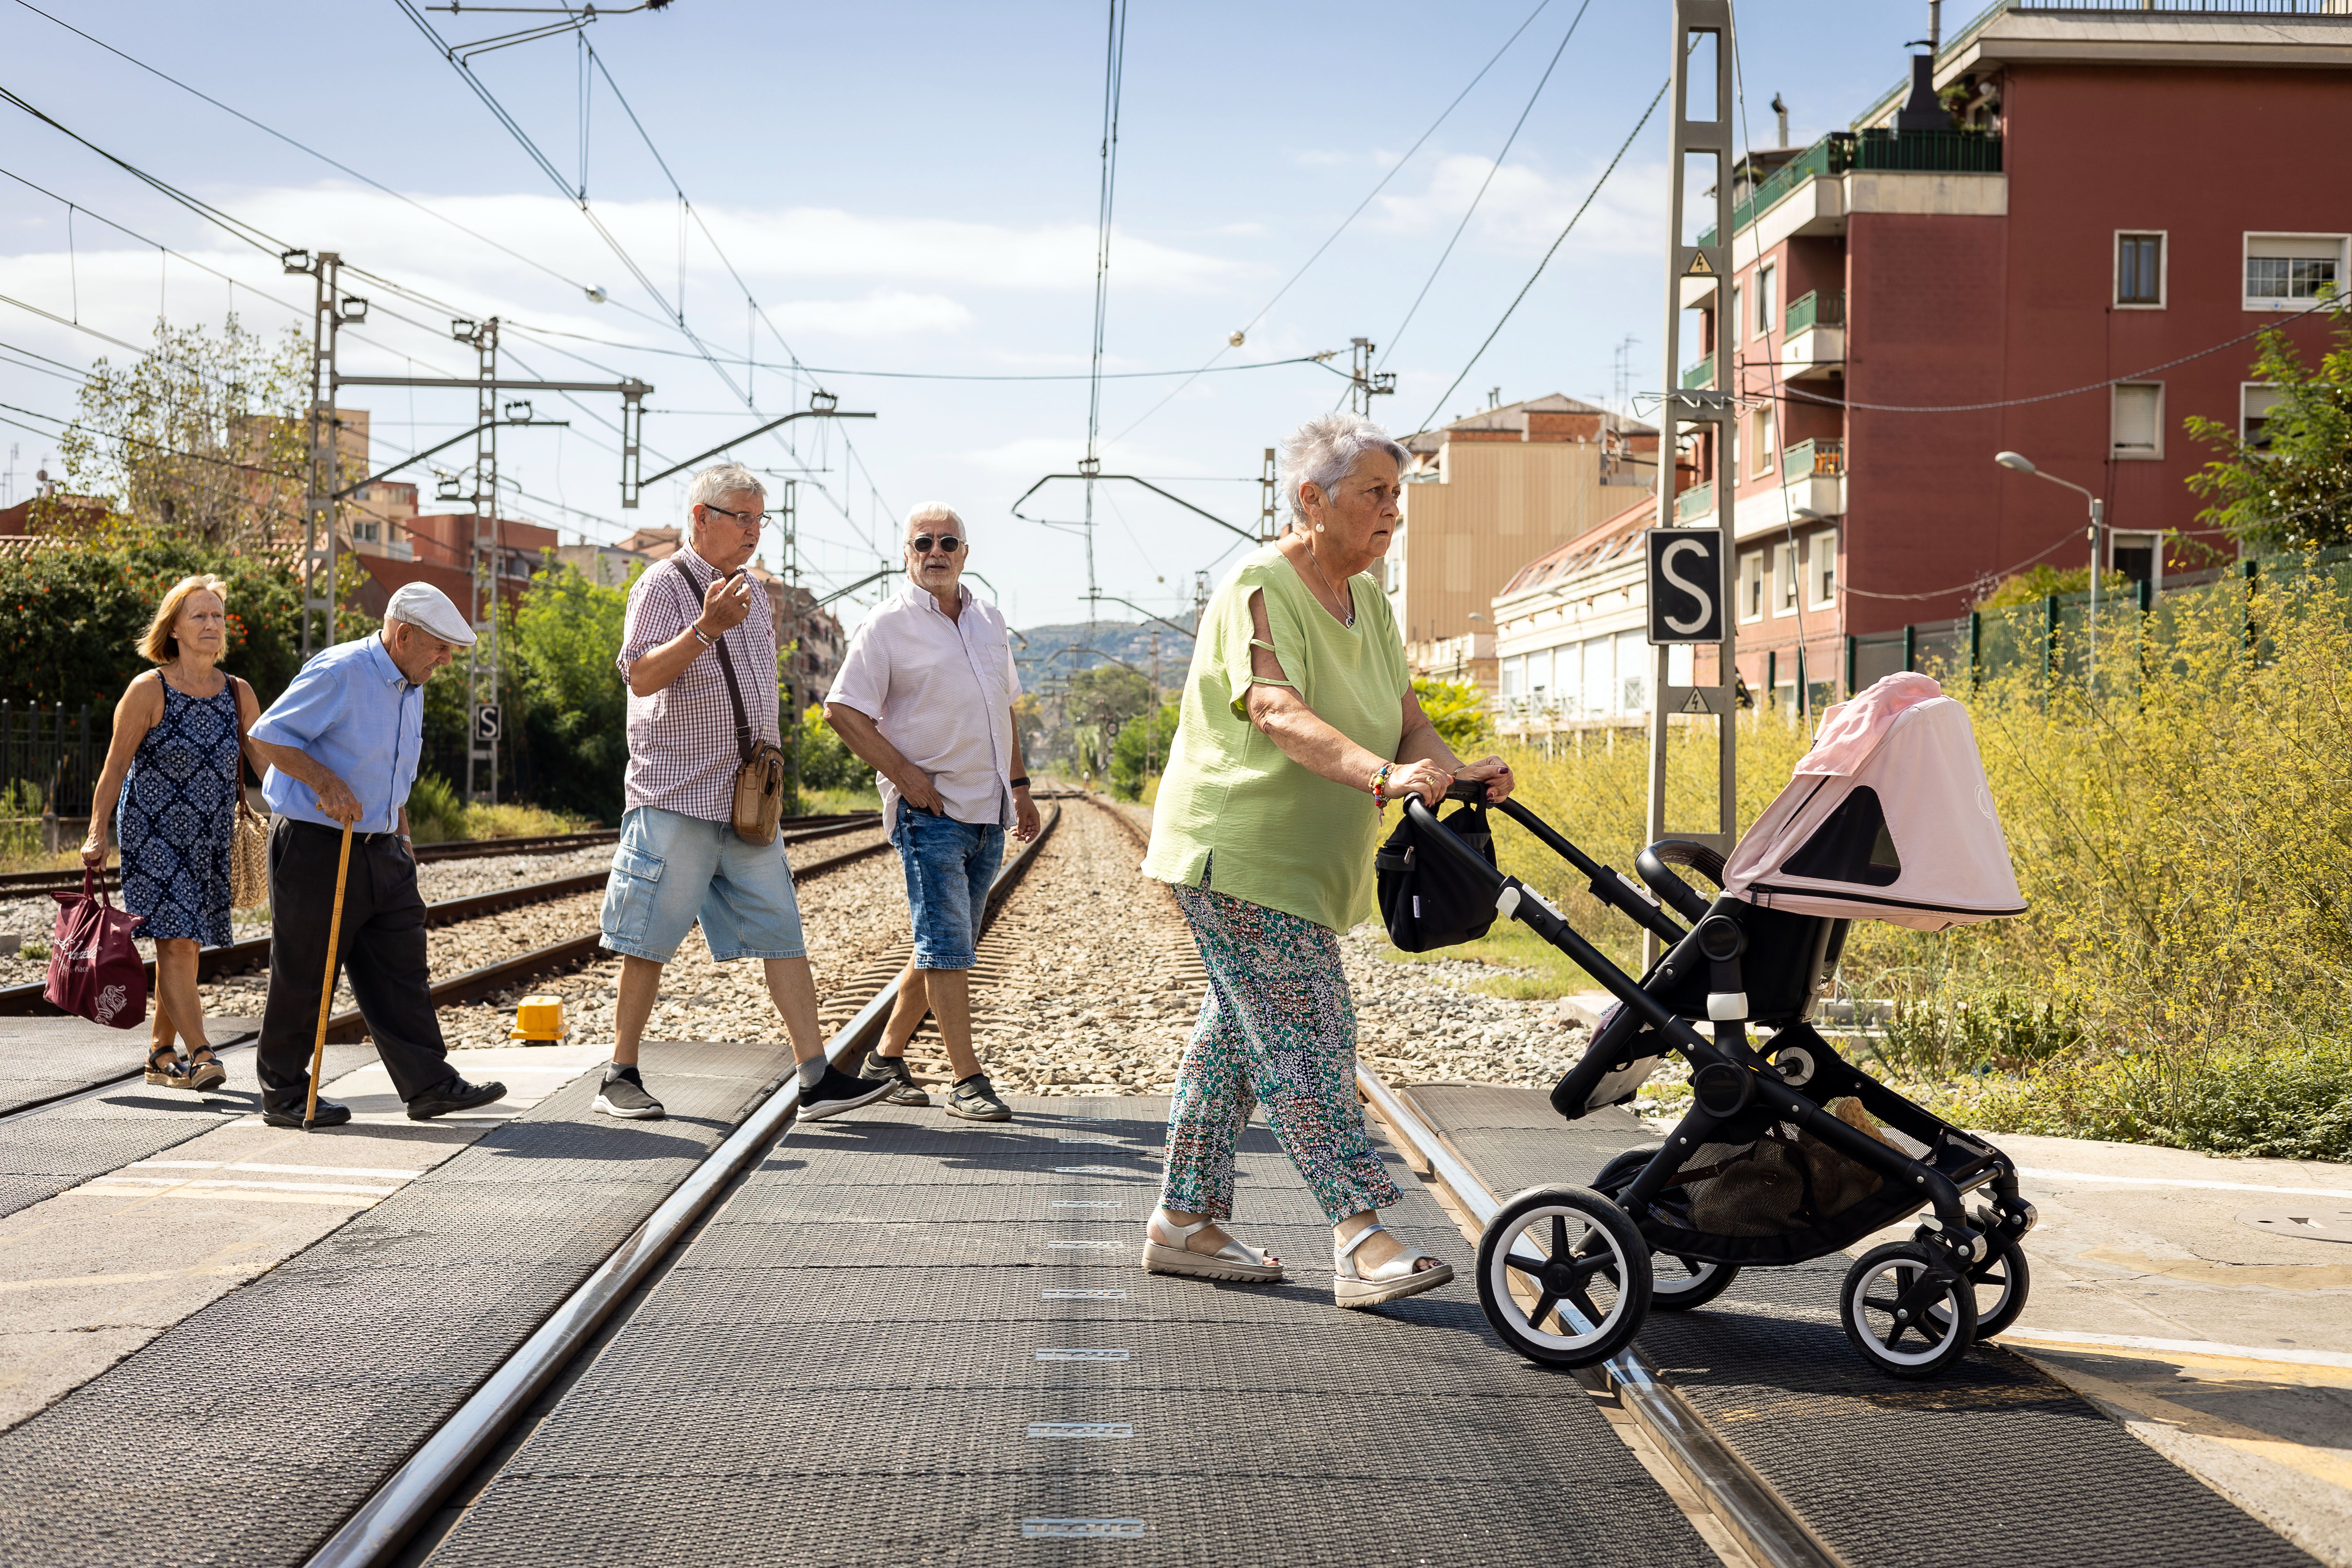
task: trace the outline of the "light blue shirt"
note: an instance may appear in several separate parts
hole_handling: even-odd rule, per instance
[[[422,688],[403,677],[377,634],[361,640],[331,646],[311,659],[249,731],[254,739],[302,751],[341,778],[359,801],[363,814],[353,828],[359,834],[393,831],[418,772],[422,740]],[[318,808],[311,787],[273,767],[263,782],[264,795],[273,812],[294,819],[333,827],[341,826]]]

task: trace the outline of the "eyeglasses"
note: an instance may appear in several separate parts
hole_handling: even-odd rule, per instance
[[[909,542],[912,549],[919,553],[927,553],[936,545],[940,550],[951,554],[960,549],[964,542],[958,536],[951,534],[932,535],[926,533],[915,535]]]
[[[731,511],[705,502],[704,508],[707,511],[729,518],[753,531],[763,529],[772,514],[763,511],[754,514],[747,514]]]

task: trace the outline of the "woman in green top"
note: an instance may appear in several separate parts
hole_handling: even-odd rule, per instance
[[[1195,931],[1211,986],[1177,1074],[1161,1203],[1148,1225],[1144,1266],[1155,1271],[1246,1281],[1282,1279],[1280,1259],[1230,1238],[1215,1222],[1231,1216],[1234,1143],[1255,1102],[1334,1226],[1336,1297],[1342,1307],[1368,1307],[1437,1287],[1453,1279],[1450,1265],[1401,1245],[1378,1224],[1377,1210],[1402,1198],[1365,1132],[1355,1085],[1355,1022],[1337,934],[1374,911],[1372,860],[1384,804],[1413,793],[1433,808],[1455,778],[1487,781],[1491,801],[1509,794],[1510,771],[1497,757],[1465,765],[1448,749],[1417,703],[1388,599],[1365,570],[1385,554],[1400,514],[1402,449],[1368,419],[1338,412],[1306,423],[1284,443],[1284,469],[1294,516],[1285,536],[1244,557],[1211,600],[1199,634],[1168,769],[1160,784],[1145,873],[1169,882]]]

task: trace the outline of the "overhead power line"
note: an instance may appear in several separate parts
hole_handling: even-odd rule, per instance
[[[1663,83],[1632,132],[1628,134],[1583,201],[1538,262],[1535,269],[1463,369],[1438,399],[1420,428],[1429,428],[1454,392],[1498,335],[1609,179],[1666,93],[1671,82]]]

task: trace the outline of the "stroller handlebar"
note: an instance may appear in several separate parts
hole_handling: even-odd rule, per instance
[[[1507,799],[1494,807],[1521,826],[1567,860],[1589,879],[1590,890],[1603,902],[1617,909],[1671,946],[1687,934],[1664,910],[1647,902],[1622,874],[1596,862],[1522,805]],[[1403,807],[1409,818],[1454,862],[1474,872],[1499,892],[1507,883],[1502,874],[1454,834],[1414,795],[1406,798]],[[1472,786],[1483,795],[1484,785],[1474,782]]]

